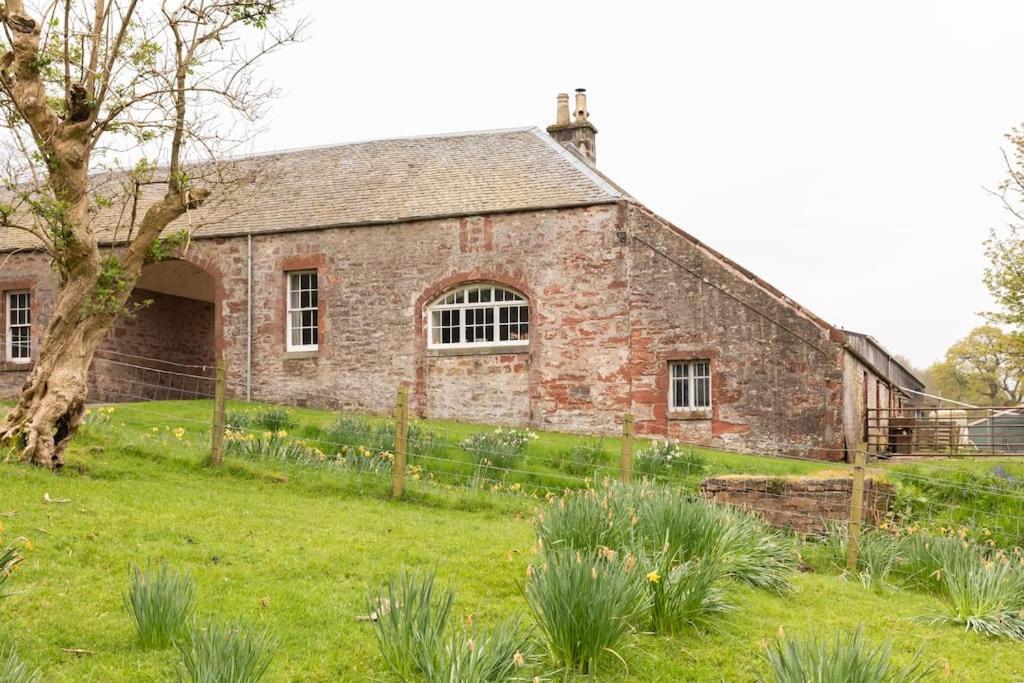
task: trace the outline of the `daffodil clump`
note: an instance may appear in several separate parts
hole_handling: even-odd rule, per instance
[[[436,587],[434,573],[403,571],[386,581],[382,589],[371,594],[367,602],[368,613],[364,618],[372,624],[381,655],[400,680],[423,680],[433,682],[530,680],[528,673],[536,661],[530,637],[516,617],[509,618],[489,628],[482,628],[476,624],[473,614],[468,614],[461,626],[452,624],[455,591]]]
[[[602,663],[615,656],[631,631],[644,625],[650,604],[649,586],[661,578],[651,572],[645,576],[633,555],[622,554],[607,548],[587,552],[561,548],[542,551],[538,562],[527,567],[526,599],[544,641],[551,663],[570,673],[593,675],[601,669]]]
[[[697,477],[703,474],[707,469],[707,462],[694,448],[668,441],[656,441],[652,445],[637,452],[634,461],[634,468],[637,473],[652,480],[686,477]]]
[[[901,528],[885,522],[879,528],[865,531],[861,536],[857,572],[864,584],[879,591],[891,584],[935,594],[945,604],[941,611],[920,617],[924,622],[935,624],[951,624],[982,633],[1024,640],[1024,552],[1021,548],[1005,549],[986,543],[978,544],[971,538],[986,536],[985,531],[973,532],[966,527],[941,527],[934,532],[915,525]],[[846,533],[842,526],[832,529],[826,542],[834,563],[838,565],[845,561]]]
[[[536,517],[538,563],[530,567],[526,594],[555,664],[577,672],[592,673],[602,652],[613,648],[609,640],[623,638],[625,633],[608,632],[603,622],[616,619],[636,629],[665,633],[712,627],[732,607],[726,598],[730,578],[779,593],[788,589],[788,578],[797,568],[797,554],[792,540],[750,515],[646,482],[634,485],[605,482],[601,487],[549,496]],[[598,623],[592,623],[585,610],[598,603]]]
[[[19,566],[23,561],[24,557],[19,550],[19,546],[26,550],[31,550],[32,546],[31,542],[28,538],[22,537],[15,539],[15,542],[4,547],[4,525],[0,521],[0,600],[8,594],[4,593],[4,586]]]
[[[513,468],[518,462],[525,452],[529,442],[537,439],[538,435],[532,431],[507,428],[497,428],[491,431],[474,433],[459,443],[460,447],[471,455],[476,463],[490,469],[508,470]]]

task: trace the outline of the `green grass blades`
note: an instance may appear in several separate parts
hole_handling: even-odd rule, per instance
[[[138,644],[145,649],[165,648],[170,646],[174,640],[185,634],[194,611],[196,590],[194,579],[188,574],[174,569],[164,563],[155,568],[140,569],[134,566],[131,571],[131,585],[124,598],[125,607],[136,629]]]
[[[943,613],[921,617],[923,622],[936,624],[952,624],[961,626],[966,629],[994,636],[1002,636],[1024,641],[1024,572],[1007,561],[998,559],[978,558],[974,563],[967,565],[944,567],[938,570],[936,576],[938,592],[944,603]]]
[[[254,683],[263,679],[278,648],[278,642],[267,630],[257,628],[242,622],[226,622],[195,626],[189,631],[188,636],[177,644],[180,656],[182,679],[191,683]]]
[[[228,428],[238,431],[250,429],[261,429],[275,432],[285,430],[292,429],[296,424],[290,410],[286,408],[274,406],[269,406],[251,410],[229,413],[226,420]]]
[[[5,585],[13,574],[19,564],[23,561],[23,557],[17,549],[12,545],[0,551],[0,600],[7,596],[4,589]]]
[[[893,577],[899,573],[904,562],[904,551],[907,541],[905,537],[879,530],[865,530],[860,537],[856,576],[865,587],[880,595],[893,587]],[[843,524],[831,524],[828,530],[824,544],[829,561],[834,567],[845,568],[848,544],[847,526]]]
[[[638,451],[634,461],[634,470],[637,474],[655,481],[660,479],[675,480],[682,478],[698,478],[708,470],[708,463],[695,448],[666,441],[655,441],[649,446]]]
[[[478,432],[469,436],[460,443],[461,448],[471,455],[477,465],[499,470],[506,470],[511,469],[517,465],[522,457],[531,439],[537,439],[536,435],[529,431],[498,427],[492,431]]]
[[[482,629],[470,627],[458,630],[444,641],[442,648],[423,653],[421,672],[427,683],[496,683],[518,680],[530,680],[526,673],[536,663],[537,657],[533,650],[528,631],[524,629],[519,617],[511,617],[490,628]]]
[[[380,653],[393,672],[403,681],[418,680],[425,661],[438,660],[444,648],[444,636],[454,601],[454,592],[449,589],[436,589],[433,572],[414,572],[405,570],[395,577],[388,580],[381,591],[369,597],[368,607]]]
[[[713,504],[690,495],[647,483],[628,485],[613,483],[595,490],[571,492],[547,505],[537,514],[536,527],[542,546],[550,549],[567,548],[591,552],[602,547],[628,553],[652,555],[665,551],[678,563],[699,560],[718,563],[728,575],[755,586],[780,592],[785,590],[798,562],[795,544],[785,534],[772,530],[755,517],[739,510]]]
[[[839,633],[832,639],[814,637],[803,639],[788,638],[783,635],[768,645],[766,655],[768,674],[760,676],[760,680],[764,683],[911,683],[923,680],[932,669],[924,665],[918,657],[902,668],[896,666],[891,660],[891,645],[887,642],[875,646],[865,643],[860,626],[850,634]]]
[[[39,683],[42,679],[42,674],[38,669],[34,670],[29,669],[28,665],[18,656],[14,648],[0,648],[0,683]]]
[[[635,558],[610,551],[585,553],[571,550],[547,550],[542,557],[542,563],[530,566],[525,595],[553,664],[570,673],[595,674],[602,661],[611,655],[622,659],[617,651],[632,628],[642,622],[647,612],[650,600]]]
[[[686,629],[708,630],[715,625],[722,615],[734,609],[727,600],[723,584],[725,573],[717,562],[694,560],[677,564],[668,553],[660,553],[650,561],[641,561],[647,589],[650,596],[650,624],[653,631],[662,634],[674,634]]]

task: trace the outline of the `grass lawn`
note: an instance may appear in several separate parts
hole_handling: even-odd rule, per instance
[[[297,466],[229,460],[218,471],[202,467],[209,404],[181,403],[116,408],[109,424],[89,425],[69,449],[65,471],[56,475],[21,464],[0,464],[0,516],[6,540],[25,535],[34,545],[8,587],[20,593],[0,603],[0,640],[10,640],[29,663],[43,668],[45,681],[147,681],[172,679],[176,660],[173,651],[139,651],[122,602],[131,563],[166,560],[190,570],[198,579],[200,615],[243,618],[270,627],[282,642],[269,681],[389,680],[369,625],[354,619],[365,612],[366,592],[403,565],[436,568],[440,582],[457,587],[456,613],[486,624],[510,613],[528,614],[521,588],[534,540],[530,519],[536,502],[531,497],[452,491],[412,481],[407,501],[388,500],[389,481],[380,477]],[[938,601],[925,595],[896,591],[879,596],[831,573],[797,575],[794,592],[781,596],[736,585],[729,592],[736,607],[717,632],[664,637],[637,634],[623,653],[627,666],[609,667],[603,680],[752,681],[760,669],[762,643],[784,628],[787,634],[824,633],[862,623],[870,640],[892,639],[897,659],[905,660],[919,650],[939,667],[935,680],[1019,680],[1021,644],[917,623],[913,618],[937,609]],[[787,468],[810,471],[818,465],[726,454],[721,465],[783,475]],[[554,454],[580,437],[541,435]],[[296,411],[302,423],[330,420],[324,412]],[[482,428],[444,424],[437,427],[469,433]],[[606,440],[610,459],[618,444]],[[184,431],[180,439],[172,431],[180,425]]]

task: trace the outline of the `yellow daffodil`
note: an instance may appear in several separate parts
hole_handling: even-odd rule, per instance
[[[656,584],[660,582],[661,576],[656,570],[653,570],[647,574],[646,577],[649,582],[653,584]]]

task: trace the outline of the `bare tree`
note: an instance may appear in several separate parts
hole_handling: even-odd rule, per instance
[[[62,450],[82,421],[92,356],[125,305],[145,263],[167,257],[185,244],[200,222],[190,220],[200,206],[214,201],[236,181],[226,166],[216,163],[249,136],[273,89],[257,79],[255,67],[266,54],[298,39],[303,24],[287,22],[287,0],[148,0],[40,0],[40,6],[26,8],[24,0],[0,0],[0,138],[4,189],[0,193],[0,233],[22,236],[29,248],[43,249],[50,256],[59,284],[59,294],[28,377],[15,404],[0,425],[0,442],[17,445],[26,459],[51,468],[62,464]],[[164,230],[178,218],[185,227],[165,236]]]

